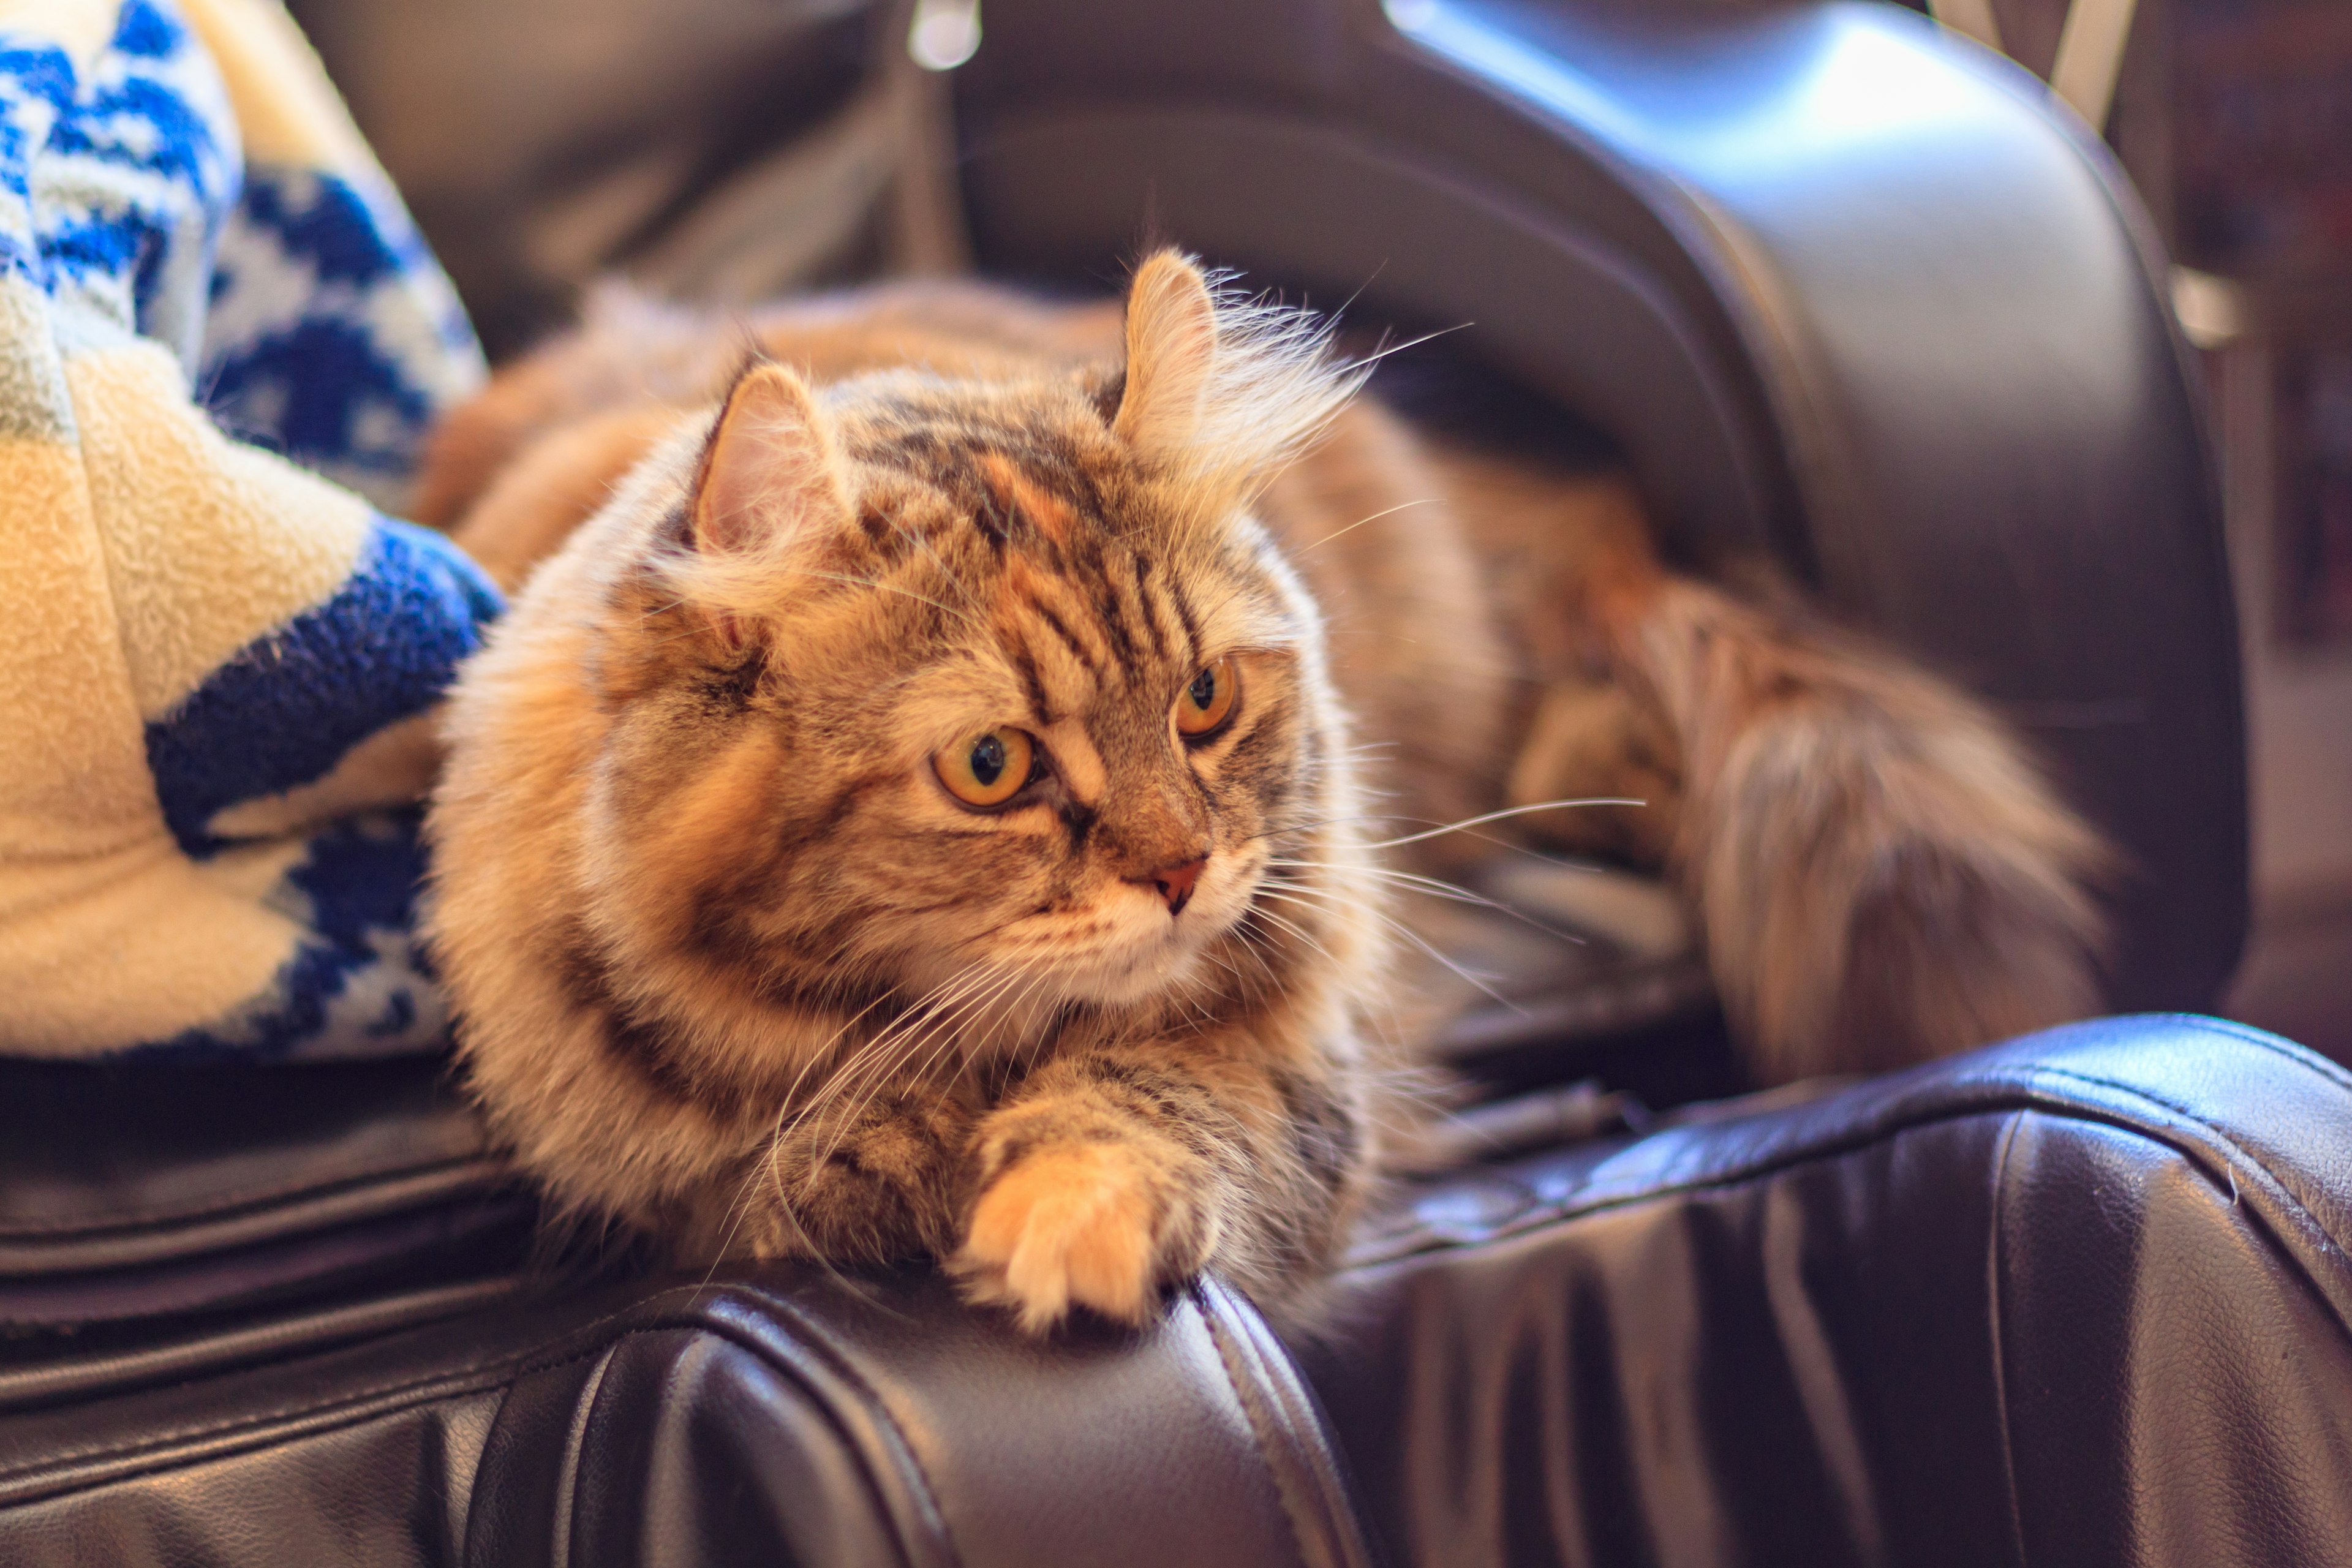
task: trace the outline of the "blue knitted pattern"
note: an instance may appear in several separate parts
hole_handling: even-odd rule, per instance
[[[335,489],[292,476],[248,502],[262,525],[237,522],[239,460],[223,463],[219,508],[189,510],[215,562],[241,538],[302,542],[299,603],[232,632],[246,642],[136,713],[159,818],[152,842],[180,868],[156,882],[218,900],[230,888],[263,931],[287,933],[274,976],[224,1012],[216,986],[187,985],[209,1010],[141,1038],[109,1038],[94,1025],[89,1056],[336,1058],[435,1048],[446,1039],[446,1008],[413,932],[424,859],[417,809],[406,805],[316,824],[289,808],[282,829],[250,825],[341,768],[363,742],[434,705],[500,606],[495,588],[440,535],[393,520],[431,421],[481,382],[482,357],[454,291],[389,184],[364,154],[253,162],[225,75],[175,0],[120,0],[110,32],[43,37],[42,22],[0,18],[0,437],[93,458],[83,426],[92,408],[74,367],[178,363],[180,418],[203,430],[188,399],[225,434],[334,481]],[[0,565],[0,611],[40,587],[41,552],[85,521],[64,511],[8,523],[25,533]],[[0,1006],[0,1053],[78,1054],[52,1020],[71,992],[45,1014]],[[170,639],[131,622],[154,612],[152,587],[114,604],[130,660]],[[135,929],[104,929],[121,954],[105,984],[147,984]],[[55,870],[36,837],[0,845],[0,878]],[[320,497],[315,549],[283,498]],[[110,552],[136,531],[100,508],[96,533]],[[180,921],[166,970],[184,983],[191,921]],[[93,860],[90,921],[110,918],[101,870]],[[341,581],[318,593],[319,560],[350,562]],[[93,1019],[126,1016],[89,984]],[[257,545],[253,581],[278,570]],[[136,1016],[172,1017],[169,996]]]

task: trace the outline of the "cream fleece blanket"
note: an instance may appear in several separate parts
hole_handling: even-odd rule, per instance
[[[293,26],[271,0],[0,0],[0,1052],[56,1058],[146,1054],[335,1057],[428,1048],[445,1033],[439,995],[411,942],[411,906],[421,862],[414,804],[429,765],[419,721],[498,606],[495,593],[440,537],[383,517],[434,411],[479,380],[480,358],[457,301]]]

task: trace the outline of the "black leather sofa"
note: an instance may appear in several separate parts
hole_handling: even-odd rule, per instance
[[[0,1371],[0,1556],[12,1564],[1182,1564],[1534,1563],[2322,1564],[2352,1560],[2351,1079],[2305,1051],[2232,1025],[2164,1016],[2094,1023],[1794,1104],[1708,1110],[1645,1136],[1545,1151],[1425,1186],[1365,1238],[1349,1272],[1349,1326],[1323,1344],[1284,1347],[1230,1291],[1204,1283],[1142,1337],[1089,1329],[1044,1350],[961,1308],[926,1274],[843,1280],[788,1268],[518,1295],[479,1241],[513,1219],[511,1200],[446,1101],[373,1069],[341,1069],[342,1119],[288,1113],[179,1140],[170,1174],[16,1135],[75,1109],[88,1084],[50,1081],[8,1109],[5,1314],[17,1322],[144,1281],[157,1295],[209,1290],[211,1321]],[[365,1270],[275,1310],[225,1285],[296,1240]]]
[[[1352,1255],[1339,1327],[1316,1343],[1282,1344],[1231,1290],[1204,1281],[1140,1336],[1087,1326],[1043,1349],[958,1306],[926,1270],[852,1279],[791,1268],[647,1279],[622,1256],[559,1267],[534,1252],[531,1208],[433,1062],[207,1068],[0,1067],[0,1563],[32,1564],[1307,1563],[2325,1563],[2352,1557],[2352,1079],[2305,1050],[2233,1026],[2172,1014],[2092,1022],[1885,1079],[1679,1106],[1640,1132],[1495,1144],[1481,1163],[1402,1190]],[[986,47],[957,78],[964,192],[982,262],[1034,277],[1097,277],[1150,225],[1237,265],[1402,324],[1465,321],[1474,357],[1599,426],[1638,470],[1691,560],[1759,555],[2009,705],[2131,856],[2112,995],[2119,1010],[2209,1005],[2244,925],[2243,777],[2231,605],[2194,390],[2137,211],[2097,143],[2048,111],[2031,81],[1890,5],[1641,0],[1301,0],[1112,6],[990,0]],[[366,70],[365,35],[305,7],[337,67]],[[835,58],[844,11],[797,16]],[[1549,1077],[1580,1078],[1593,1059],[1562,1045]],[[1522,1110],[1558,1092],[1521,1074]]]

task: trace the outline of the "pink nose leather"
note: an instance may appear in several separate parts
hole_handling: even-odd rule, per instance
[[[1139,883],[1148,882],[1157,889],[1167,904],[1171,916],[1180,913],[1188,902],[1206,863],[1206,858],[1202,857],[1182,864],[1162,868],[1133,879]]]

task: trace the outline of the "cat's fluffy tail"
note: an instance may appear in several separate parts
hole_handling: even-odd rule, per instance
[[[2111,861],[2101,838],[2059,800],[2014,735],[1978,701],[1891,654],[1850,645],[1704,584],[1645,570],[1601,608],[1614,658],[1654,696],[1682,750],[1684,797],[1674,860],[1699,911],[1720,994],[1759,1079],[1774,1082],[1818,1072],[1879,1069],[1969,1047],[2095,1011],[2104,922],[2087,888]]]

